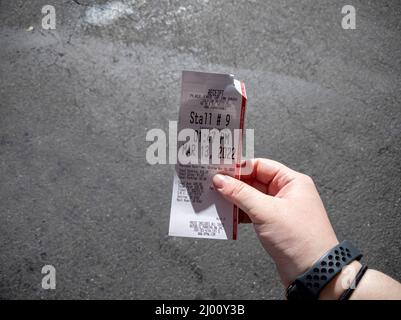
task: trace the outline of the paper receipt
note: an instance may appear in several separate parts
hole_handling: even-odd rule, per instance
[[[236,80],[232,74],[224,74],[183,71],[182,76],[182,90],[178,124],[177,163],[175,167],[169,229],[169,235],[187,237],[219,239],[237,239],[238,209],[219,195],[213,187],[212,180],[213,175],[219,172],[225,172],[233,176],[239,174],[242,149],[242,134],[246,103],[246,94],[243,82]]]

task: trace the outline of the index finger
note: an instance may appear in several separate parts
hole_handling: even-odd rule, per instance
[[[273,160],[262,158],[257,158],[244,161],[241,165],[241,174],[240,179],[255,179],[262,183],[268,185],[269,194],[275,194],[287,184],[296,178],[299,173],[289,168],[283,164],[279,162]]]

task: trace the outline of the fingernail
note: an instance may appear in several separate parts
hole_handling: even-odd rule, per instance
[[[220,174],[216,174],[213,178],[213,182],[214,186],[218,189],[222,189],[228,182],[229,184],[232,178],[229,176]]]

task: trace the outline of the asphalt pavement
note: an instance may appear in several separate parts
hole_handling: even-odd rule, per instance
[[[180,1],[0,0],[0,299],[282,299],[284,293],[271,258],[262,250],[251,225],[240,225],[237,242],[167,237],[174,167],[170,165],[149,165],[146,161],[146,132],[152,128],[168,129],[168,120],[178,120],[181,69],[231,73],[245,82],[248,98],[245,127],[255,129],[255,156],[275,159],[312,176],[319,190],[339,239],[351,239],[364,253],[368,265],[401,280],[401,3],[397,1],[332,1],[284,0],[244,1],[202,0]],[[43,265],[53,265],[58,273],[56,290],[41,289]],[[356,30],[343,30],[341,7],[351,3],[356,9]],[[41,8],[50,3],[56,8],[56,30],[43,30]]]

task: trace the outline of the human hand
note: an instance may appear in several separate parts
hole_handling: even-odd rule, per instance
[[[278,162],[266,159],[255,159],[246,161],[246,167],[251,169],[241,176],[241,181],[229,176],[218,174],[213,177],[213,183],[217,191],[226,199],[236,205],[248,215],[263,246],[275,262],[280,276],[284,285],[287,286],[308,269],[324,254],[339,243],[329,220],[325,209],[313,181],[309,176],[295,171]]]

